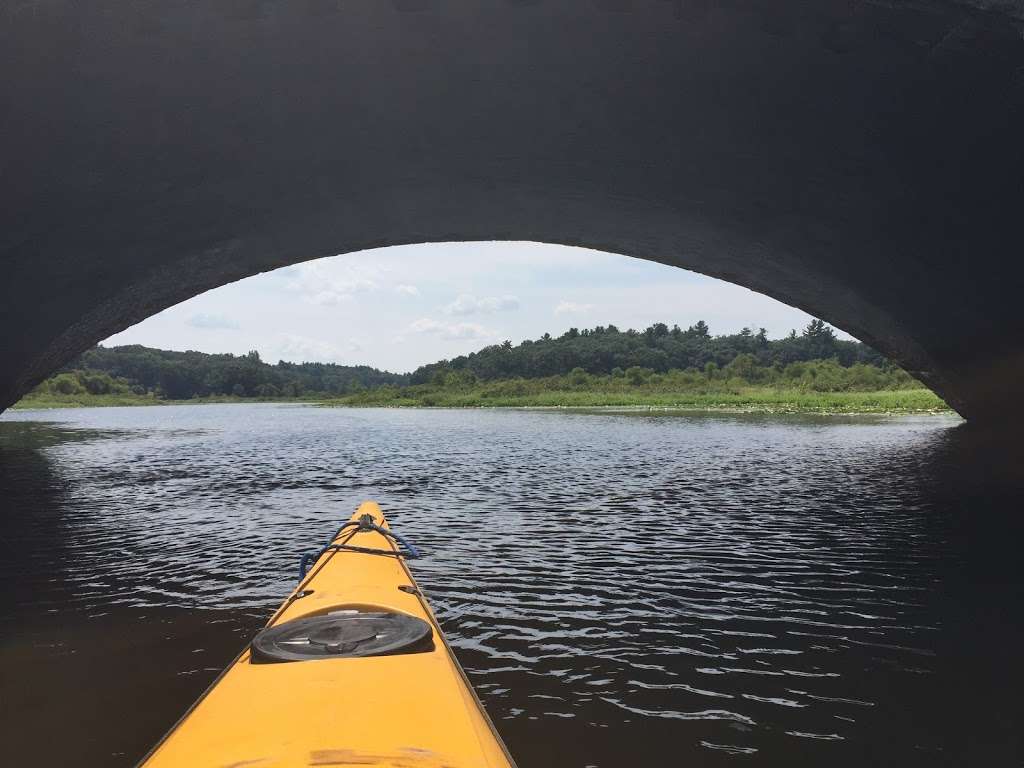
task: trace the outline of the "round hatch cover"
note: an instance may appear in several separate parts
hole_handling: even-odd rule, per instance
[[[333,658],[362,657],[414,652],[421,649],[432,634],[430,625],[420,618],[393,612],[368,612],[351,610],[298,619],[265,629],[254,638],[251,644],[253,659],[260,662],[278,662]]]

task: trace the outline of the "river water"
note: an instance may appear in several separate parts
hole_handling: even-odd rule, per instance
[[[205,405],[6,413],[0,419],[0,615],[0,725],[7,758],[19,765],[132,766],[255,632],[293,586],[300,554],[316,547],[364,498],[379,500],[395,528],[428,554],[412,567],[485,705],[521,766],[713,766],[1024,765],[1022,578],[1019,553],[1022,483],[1016,458],[951,417],[871,418],[477,410],[361,410],[275,405]]]

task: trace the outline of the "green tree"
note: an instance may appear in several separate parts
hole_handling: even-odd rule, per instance
[[[81,384],[76,376],[70,373],[65,373],[57,375],[50,380],[49,389],[53,392],[64,395],[84,394],[86,390]]]
[[[836,355],[836,336],[834,330],[819,319],[813,319],[803,330],[802,336],[807,353],[811,359],[827,359]]]
[[[648,369],[638,366],[632,366],[625,370],[625,375],[630,384],[637,386],[643,385],[652,372]]]
[[[689,327],[686,334],[700,338],[710,338],[709,326],[702,320]]]

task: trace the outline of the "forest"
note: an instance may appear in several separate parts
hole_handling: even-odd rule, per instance
[[[404,384],[408,376],[385,372],[366,366],[349,366],[310,362],[296,363],[281,361],[274,365],[263,362],[256,351],[241,355],[160,350],[138,345],[110,347],[97,346],[87,351],[37,388],[40,392],[67,395],[88,393],[93,395],[116,394],[150,395],[158,399],[183,400],[218,396],[265,399],[339,395],[387,384]]]
[[[411,374],[411,384],[423,384],[447,372],[464,371],[481,380],[516,378],[532,379],[566,374],[578,368],[589,374],[609,374],[635,367],[663,374],[672,370],[705,370],[709,365],[720,368],[730,365],[740,356],[746,356],[745,368],[783,368],[791,363],[834,359],[840,366],[848,367],[858,363],[889,370],[893,367],[884,357],[863,343],[838,339],[833,329],[820,320],[813,320],[798,334],[795,330],[782,339],[770,340],[764,328],[755,331],[747,327],[735,334],[713,336],[707,324],[701,320],[685,330],[658,322],[639,332],[632,329],[621,331],[613,325],[584,329],[571,328],[558,338],[547,334],[536,340],[527,340],[514,347],[509,340],[466,355],[420,367]]]
[[[839,339],[831,327],[815,319],[803,329],[779,339],[769,339],[765,330],[744,328],[736,334],[713,335],[704,321],[684,329],[658,322],[641,331],[605,326],[570,330],[556,337],[549,334],[514,345],[508,341],[462,356],[421,366],[409,374],[393,373],[369,367],[307,362],[264,362],[255,350],[243,355],[166,351],[141,346],[93,347],[38,387],[25,401],[122,404],[195,400],[316,400],[352,405],[554,405],[790,403],[840,410],[861,405],[879,409],[931,409],[945,406],[907,373],[862,342]],[[824,392],[837,395],[823,401]]]

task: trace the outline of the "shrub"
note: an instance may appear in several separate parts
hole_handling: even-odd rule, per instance
[[[633,385],[637,386],[642,385],[653,371],[637,366],[630,366],[625,372],[627,380]]]
[[[72,373],[62,373],[50,380],[50,389],[52,392],[64,395],[72,395],[83,394],[87,391],[82,385],[78,378]]]

